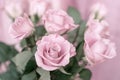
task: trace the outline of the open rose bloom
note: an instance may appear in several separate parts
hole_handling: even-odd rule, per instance
[[[41,39],[43,40],[38,41],[37,44],[37,51],[35,55],[36,61],[38,66],[41,67],[46,70],[50,71],[55,70],[63,66],[66,66],[69,62],[71,57],[74,56],[75,56],[76,52],[75,51],[75,47],[72,47],[74,46],[62,37],[58,35],[54,34],[52,34],[48,36],[45,36]]]

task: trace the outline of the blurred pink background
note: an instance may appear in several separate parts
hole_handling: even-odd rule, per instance
[[[120,80],[120,61],[119,63],[120,57],[120,53],[119,55],[120,49],[119,50],[120,46],[120,24],[119,26],[120,22],[120,14],[119,16],[120,10],[120,0],[51,0],[55,3],[58,1],[60,2],[57,4],[61,5],[60,7],[64,9],[66,9],[68,5],[71,5],[77,8],[81,13],[82,17],[86,20],[87,20],[89,12],[90,7],[96,2],[100,2],[104,4],[105,4],[108,9],[108,13],[106,17],[106,19],[108,22],[109,23],[112,36],[112,40],[115,41],[117,49],[117,55],[114,59],[105,61],[104,63],[96,65],[97,66],[91,67],[90,66],[91,71],[92,69],[93,75],[91,80]],[[7,15],[5,13],[2,7],[3,6],[3,2],[1,2],[5,0],[0,0],[0,41],[4,42],[8,44],[14,44],[15,42],[16,41],[12,39],[8,33],[8,29],[11,23],[11,21]],[[27,3],[27,0],[18,0],[22,3],[24,3],[23,5],[23,10],[27,12],[27,9],[29,5]],[[26,5],[24,5],[25,4],[26,2]]]

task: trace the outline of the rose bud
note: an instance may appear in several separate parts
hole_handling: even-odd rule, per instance
[[[100,3],[96,3],[96,4],[92,6],[91,11],[91,16],[89,16],[97,19],[101,19],[104,18],[107,13],[107,9],[104,4]]]
[[[30,7],[29,12],[31,16],[38,15],[40,18],[42,16],[49,7],[50,5],[50,1],[46,0],[33,0],[28,3],[30,3]]]
[[[13,1],[9,0],[5,2],[5,10],[8,15],[12,18],[15,18],[21,15],[22,15],[23,11],[23,9],[21,3],[17,1],[11,0]]]
[[[33,23],[32,22],[28,17],[27,15],[22,16],[24,17],[19,17],[15,19],[15,21],[12,25],[9,30],[9,32],[13,38],[20,40],[27,37],[33,33],[34,29]]]
[[[65,11],[61,10],[50,9],[43,15],[42,19],[46,29],[48,33],[53,33],[62,34],[66,32],[70,31],[78,27],[76,26],[78,25],[75,25],[73,20],[72,17],[69,16]]]
[[[87,60],[90,65],[94,65],[100,63],[101,63],[107,59],[111,59],[116,56],[115,46],[113,42],[112,42],[108,39],[100,39],[102,40],[98,40],[93,42],[87,43],[86,41],[84,47],[85,55]]]

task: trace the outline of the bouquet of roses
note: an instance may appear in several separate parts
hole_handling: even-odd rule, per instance
[[[8,13],[11,17],[13,21],[13,23],[10,28],[9,30],[9,34],[20,43],[21,51],[19,51],[15,50],[13,46],[8,46],[2,43],[1,42],[0,47],[1,56],[2,54],[7,54],[7,55],[9,59],[3,58],[2,55],[0,58],[1,62],[2,62],[0,66],[0,80],[10,80],[11,77],[12,79],[13,80],[90,80],[91,76],[91,72],[87,67],[88,65],[92,66],[96,64],[100,63],[108,59],[115,57],[116,53],[114,44],[110,39],[109,29],[108,24],[105,20],[106,10],[105,6],[101,4],[96,4],[91,8],[91,12],[88,20],[86,23],[81,17],[79,11],[73,7],[69,7],[67,11],[62,10],[58,9],[49,8],[47,7],[45,11],[41,12],[43,9],[36,5],[38,9],[31,7],[32,10],[30,15],[29,15],[25,13],[21,15],[22,16],[16,18],[9,14],[9,11]],[[30,4],[34,6],[34,3]],[[43,2],[42,5],[46,5]],[[5,61],[8,60],[10,61]]]

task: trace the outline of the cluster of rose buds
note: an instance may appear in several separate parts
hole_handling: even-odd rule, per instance
[[[16,0],[1,0],[0,3],[0,9],[4,9],[8,16],[12,18],[15,18],[20,16],[25,13],[29,14],[31,16],[38,15],[40,17],[49,9],[60,9],[62,7],[61,2],[63,1],[57,0],[58,1],[54,0],[31,0],[33,1],[29,0],[18,0],[20,1]]]
[[[102,17],[105,17],[106,11],[106,9],[104,5],[102,4],[97,4],[93,6],[92,11],[92,12],[88,21],[87,26],[87,30],[86,30],[84,39],[85,41],[84,49],[87,61],[92,65],[103,62],[104,61],[107,59],[110,59],[116,56],[115,45],[110,39],[109,28],[108,24],[107,23],[104,19],[101,20]],[[97,12],[97,16],[96,14]]]

